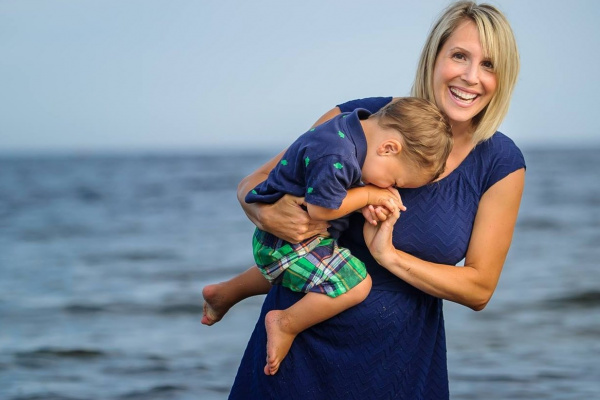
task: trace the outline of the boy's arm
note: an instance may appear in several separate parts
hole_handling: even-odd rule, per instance
[[[368,205],[377,205],[387,207],[392,213],[394,209],[398,208],[402,211],[405,209],[400,200],[399,194],[396,189],[384,189],[371,185],[349,189],[346,196],[338,209],[331,209],[311,204],[307,204],[307,211],[312,219],[322,221],[327,221],[337,219],[360,209]]]

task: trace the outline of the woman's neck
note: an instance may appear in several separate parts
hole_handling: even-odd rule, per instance
[[[468,137],[470,139],[474,130],[472,123],[472,119],[467,121],[461,121],[459,122],[455,121],[451,121],[453,137],[461,142],[461,139]]]
[[[472,139],[472,128],[470,122],[466,122],[462,123],[452,123],[453,141],[453,148],[447,160],[445,170],[438,180],[446,177],[460,165],[468,155],[475,145]]]

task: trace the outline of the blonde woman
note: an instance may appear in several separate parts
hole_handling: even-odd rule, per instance
[[[518,53],[512,30],[502,13],[493,6],[458,1],[448,7],[434,26],[424,46],[413,89],[413,95],[432,101],[451,119],[454,145],[443,174],[433,184],[420,188],[399,190],[407,210],[397,222],[398,214],[376,226],[366,223],[361,215],[352,215],[350,227],[340,238],[340,242],[365,263],[372,280],[372,290],[364,301],[336,316],[303,332],[298,336],[276,375],[268,376],[263,373],[266,353],[265,314],[271,310],[286,308],[298,301],[303,295],[275,285],[266,297],[261,314],[244,355],[229,399],[448,399],[449,395],[442,299],[449,300],[481,311],[490,300],[498,282],[513,234],[524,184],[525,163],[520,151],[511,139],[496,130],[506,114],[519,69]],[[249,190],[263,180],[280,159],[279,155],[240,183],[238,191],[241,203],[248,216],[260,228],[292,243],[325,231],[327,225],[311,220],[301,208],[302,199],[286,196],[273,205],[246,204],[242,199]],[[352,101],[338,105],[318,120],[316,126],[340,113],[363,107],[374,113],[394,99],[390,96]],[[213,313],[220,317],[227,309],[226,305],[214,303]],[[365,214],[368,220],[378,209]],[[464,267],[454,266],[464,258]]]

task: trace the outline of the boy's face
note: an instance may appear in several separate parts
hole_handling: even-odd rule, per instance
[[[367,154],[362,170],[362,181],[366,184],[371,184],[383,188],[391,187],[406,188],[414,188],[423,186],[429,183],[432,176],[406,160],[403,156],[396,154],[383,154],[374,152]]]

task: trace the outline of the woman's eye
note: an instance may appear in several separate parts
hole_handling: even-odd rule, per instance
[[[462,53],[454,53],[452,57],[455,59],[461,60],[465,60],[466,58],[464,54]]]
[[[482,64],[483,67],[488,69],[493,70],[494,66],[492,62],[490,61],[484,61]]]

